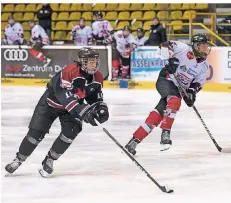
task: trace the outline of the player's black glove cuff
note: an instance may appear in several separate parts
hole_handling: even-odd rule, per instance
[[[170,74],[174,74],[179,66],[180,63],[178,59],[174,57],[173,58],[169,58],[168,60],[168,64],[165,66],[166,71]]]
[[[183,98],[185,102],[187,105],[187,106],[192,107],[193,106],[195,101],[196,101],[196,90],[193,88],[188,88],[190,89],[186,90],[187,94],[187,97],[186,94]]]

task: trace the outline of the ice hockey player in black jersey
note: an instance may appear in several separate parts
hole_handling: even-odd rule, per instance
[[[29,131],[22,141],[19,150],[16,154],[16,158],[11,163],[7,164],[5,168],[7,172],[12,173],[28,158],[43,139],[46,133],[49,133],[52,124],[58,117],[61,125],[61,132],[53,144],[45,158],[42,162],[42,166],[39,172],[43,177],[46,177],[53,172],[53,162],[59,158],[68,148],[76,137],[82,130],[82,122],[90,123],[91,125],[96,126],[95,119],[101,123],[102,123],[108,120],[109,116],[107,105],[103,101],[103,96],[102,89],[103,77],[99,70],[99,53],[90,48],[82,48],[78,53],[78,58],[77,63],[67,65],[51,79],[47,86],[47,88],[36,106],[29,125]]]

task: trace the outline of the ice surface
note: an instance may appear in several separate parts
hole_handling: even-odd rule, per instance
[[[44,157],[59,133],[60,129],[59,122],[55,122],[49,133],[31,156],[12,177],[5,177],[4,166],[13,159],[21,141],[27,132],[27,127],[36,104],[45,88],[35,87],[2,87],[2,161],[1,165],[2,173],[2,203],[23,203],[93,203],[97,202],[104,203],[122,203],[147,202],[158,203],[171,202],[197,203],[208,202],[231,203],[231,154],[222,154],[217,152],[214,146],[193,110],[183,104],[174,124],[172,134],[173,146],[169,151],[159,152],[160,131],[157,127],[139,146],[136,158],[161,185],[167,185],[176,191],[172,194],[163,194],[145,175],[98,127],[91,127],[85,123],[83,132],[79,135],[66,153],[56,162],[54,176],[49,179],[41,178],[37,171]],[[104,89],[105,100],[108,104],[111,116],[109,122],[104,125],[122,145],[126,144],[134,131],[143,121],[159,100],[159,94],[154,90],[116,90]],[[198,94],[196,105],[203,118],[219,144],[223,147],[231,147],[231,135],[230,131],[231,119],[231,93],[208,93],[202,92]]]

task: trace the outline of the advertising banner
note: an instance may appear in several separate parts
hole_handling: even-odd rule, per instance
[[[44,68],[42,63],[37,59],[33,57],[29,54],[30,49],[25,48],[25,49],[11,48],[1,48],[1,78],[32,78],[47,79],[51,78],[58,72],[66,65],[74,62],[72,61],[77,60],[77,48],[69,49],[63,48],[61,47],[52,49],[52,48],[47,49],[43,49],[43,53],[47,56],[53,60],[50,65]],[[106,80],[109,74],[108,68],[107,49],[98,49],[99,54],[101,63],[100,64],[100,70]]]
[[[161,69],[165,64],[167,60],[161,59],[158,53],[159,49],[158,47],[139,47],[139,48],[132,51],[131,58],[131,76],[132,80],[137,81],[156,81],[158,77],[159,73]]]

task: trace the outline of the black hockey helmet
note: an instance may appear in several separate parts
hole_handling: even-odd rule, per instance
[[[195,55],[197,59],[203,58],[203,59],[207,58],[208,54],[209,55],[211,48],[211,44],[209,39],[207,35],[203,34],[197,34],[193,36],[191,40],[192,48]],[[201,47],[200,45],[202,45],[203,43],[205,47]]]
[[[123,30],[126,31],[132,32],[131,31],[131,29],[129,25],[125,25]]]
[[[97,11],[95,14],[96,18],[98,19],[102,19],[103,17],[103,13],[101,11]]]
[[[100,61],[99,57],[99,53],[95,50],[89,47],[84,47],[80,49],[78,53],[78,61],[77,61],[81,67],[81,69],[85,72],[89,74],[94,74],[99,68]]]
[[[137,31],[137,36],[141,38],[144,36],[144,32],[143,28],[138,28]]]

